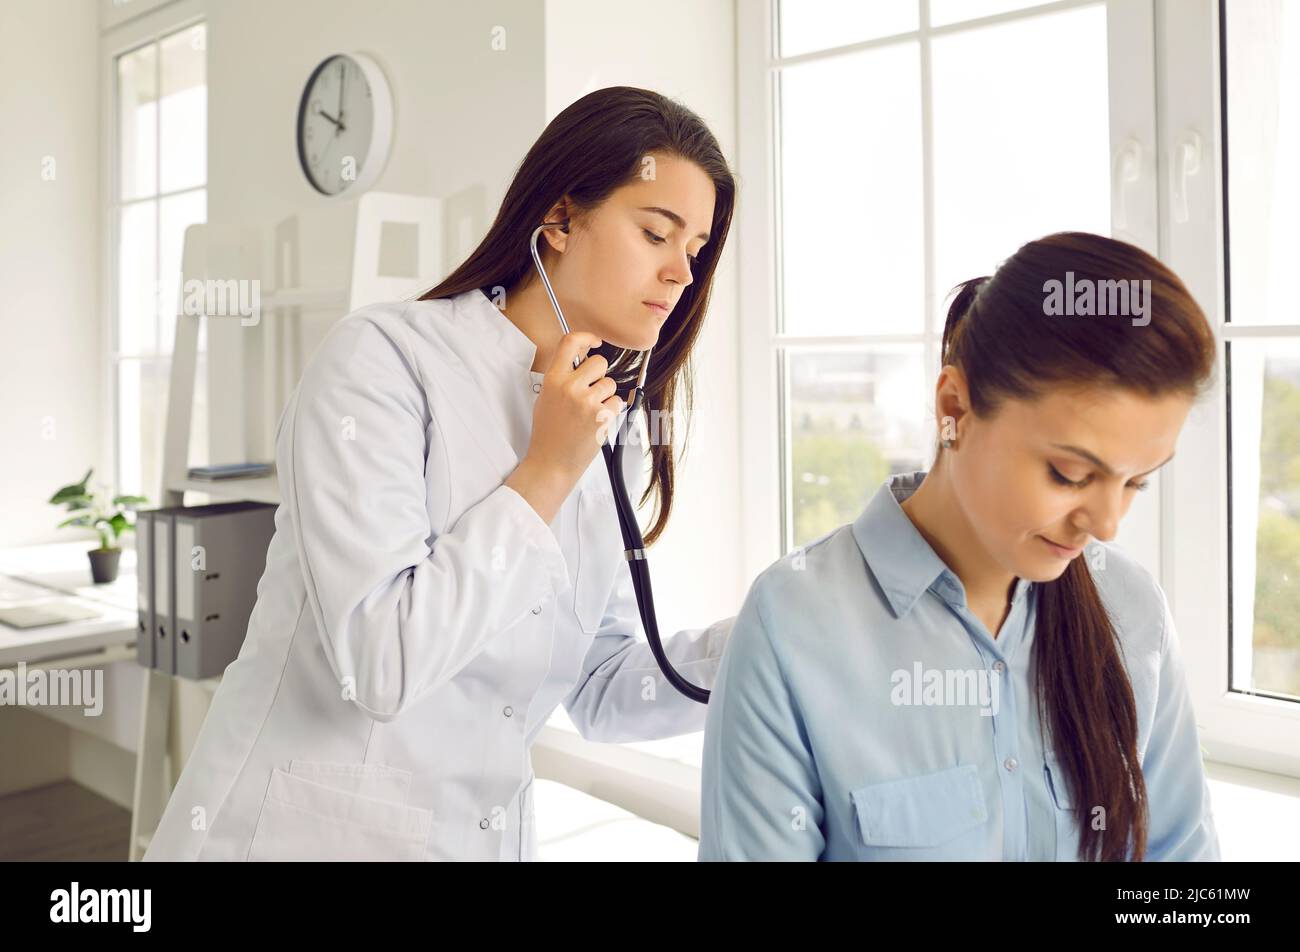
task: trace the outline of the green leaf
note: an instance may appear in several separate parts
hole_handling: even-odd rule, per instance
[[[67,527],[65,526],[91,527],[93,523],[93,516],[88,513],[84,513],[65,520],[59,524],[56,528]]]
[[[87,471],[86,476],[78,483],[65,486],[59,489],[49,500],[49,504],[59,504],[64,502],[70,498],[87,495],[87,482],[94,469]]]
[[[148,503],[147,497],[136,495],[120,495],[113,498],[113,504],[130,507],[137,506]]]
[[[127,521],[125,517],[122,513],[115,513],[109,521],[115,537],[121,534],[121,533],[127,525]]]

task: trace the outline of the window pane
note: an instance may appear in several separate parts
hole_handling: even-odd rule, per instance
[[[1040,5],[1047,0],[931,0],[930,7],[931,25],[937,26],[1020,10]]]
[[[857,0],[782,0],[779,4],[779,48],[781,56],[792,56],[807,52],[852,44],[875,38],[913,31],[918,28],[917,0],[872,0],[868,3]]]
[[[162,91],[160,128],[161,146],[160,191],[169,192],[202,184],[206,181],[207,111],[205,50],[206,30],[201,24],[164,38],[161,42],[162,60]]]
[[[1228,208],[1232,323],[1300,323],[1294,288],[1295,265],[1300,259],[1300,237],[1294,224],[1300,216],[1300,133],[1300,3],[1259,0],[1226,5],[1226,94],[1224,106],[1228,141]]]
[[[799,335],[891,333],[920,333],[923,329],[923,210],[918,47],[914,41],[835,59],[792,67],[781,71],[781,267],[784,332]]]
[[[1023,243],[1061,229],[1110,233],[1108,85],[1106,12],[1102,5],[936,37],[933,44],[935,235],[936,302],[960,281],[989,273]]]
[[[790,456],[787,470],[796,546],[805,544],[843,524],[853,521],[889,474],[923,469],[930,457],[921,345],[880,346],[868,349],[788,353]]]
[[[1300,339],[1230,341],[1228,351],[1231,371],[1232,548],[1233,689],[1276,693],[1300,698]]]
[[[118,350],[125,354],[153,353],[156,345],[157,308],[156,243],[156,202],[145,201],[119,209],[118,258]]]
[[[126,200],[155,193],[157,185],[157,45],[152,44],[118,57],[118,137],[121,199]]]
[[[168,197],[160,202],[160,261],[161,265],[159,311],[159,346],[162,352],[171,353],[175,338],[175,322],[180,292],[179,279],[181,270],[184,233],[188,225],[206,222],[206,190],[198,190]]]
[[[124,359],[118,363],[118,492],[144,494],[155,506],[161,502],[162,439],[168,384],[169,362],[156,360]]]

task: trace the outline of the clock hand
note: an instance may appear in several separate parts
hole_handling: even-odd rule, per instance
[[[322,110],[318,109],[318,113],[322,115],[337,126],[341,128],[342,127],[340,121],[331,116],[327,113]]]
[[[346,62],[340,62],[340,93],[338,110],[339,120],[339,131],[346,127],[342,126],[344,98],[344,91],[346,79]]]
[[[325,157],[335,140],[329,140],[316,159],[316,164],[323,165]]]

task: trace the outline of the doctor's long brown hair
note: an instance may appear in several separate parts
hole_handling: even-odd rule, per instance
[[[959,285],[944,327],[941,364],[957,365],[966,376],[973,414],[988,417],[1007,399],[1031,401],[1055,387],[1089,385],[1123,388],[1152,398],[1176,393],[1198,398],[1210,384],[1217,348],[1207,319],[1180,279],[1161,262],[1131,244],[1086,233],[1059,233],[1024,245],[990,277],[976,278]],[[1135,702],[1114,629],[1097,591],[1085,554],[1073,559],[1059,579],[1038,585],[1033,655],[1037,696],[1078,815],[1080,858],[1087,860],[1141,860],[1145,854],[1149,814],[1144,781],[1138,757]],[[1128,316],[1049,316],[1045,302],[1049,281],[1067,282],[1067,272],[1073,272],[1075,287],[1117,280],[1150,280],[1148,325],[1134,325]],[[1092,807],[1104,806],[1106,831],[1092,831]]]
[[[458,268],[419,299],[446,298],[474,289],[504,288],[508,294],[522,282],[536,280],[530,249],[530,235],[562,197],[568,195],[579,209],[594,209],[618,187],[633,182],[641,174],[643,157],[651,153],[678,157],[696,164],[710,177],[716,191],[710,241],[700,248],[692,279],[660,331],[645,384],[647,412],[659,411],[661,420],[673,420],[680,384],[685,420],[689,421],[693,395],[693,372],[690,358],[707,308],[718,257],[726,241],[732,217],[735,181],[717,142],[705,123],[686,107],[655,92],[632,87],[618,86],[597,90],[578,99],[556,116],[529,150],[515,174],[493,224],[480,244]],[[671,511],[674,486],[674,433],[671,440],[651,441],[652,478],[638,506],[657,490],[658,500],[654,521],[644,538],[648,546],[664,531]],[[606,343],[598,350],[610,363],[609,375],[618,383],[620,393],[639,376],[640,354],[630,353],[620,362],[621,350]]]

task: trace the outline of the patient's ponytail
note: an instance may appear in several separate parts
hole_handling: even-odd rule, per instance
[[[987,275],[962,282],[954,289],[955,293],[947,313],[941,347],[941,365],[952,363],[949,357],[953,350],[955,338],[964,325],[962,321],[978,294],[979,289],[990,279]]]
[[[1180,279],[1161,262],[1133,245],[1089,233],[1060,233],[1024,245],[989,278],[978,278],[959,285],[944,328],[941,362],[961,368],[968,385],[972,412],[979,417],[992,416],[1006,399],[1033,401],[1059,386],[1119,386],[1152,398],[1179,392],[1196,398],[1210,383],[1216,351],[1215,338],[1204,315]],[[1116,632],[1102,602],[1085,551],[1055,580],[1037,585],[1033,672],[1037,699],[1077,814],[1080,858],[1087,860],[1141,860],[1145,854],[1148,823],[1147,794],[1138,756],[1135,703]],[[1148,324],[1136,324],[1127,319],[1050,316],[1044,301],[1049,281],[1065,281],[1069,271],[1076,282],[1150,281]],[[1093,830],[1093,808],[1104,807],[1105,830]]]

